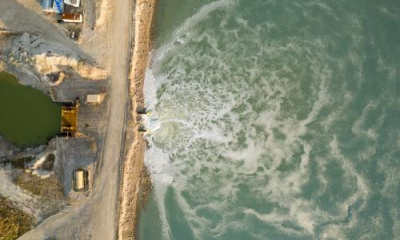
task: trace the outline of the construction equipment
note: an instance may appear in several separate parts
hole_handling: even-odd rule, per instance
[[[61,134],[68,136],[74,136],[77,132],[77,126],[78,108],[79,104],[77,103],[64,103],[62,107],[61,118]]]

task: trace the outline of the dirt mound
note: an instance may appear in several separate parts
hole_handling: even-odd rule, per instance
[[[96,22],[96,28],[94,29],[100,33],[104,32],[107,28],[109,24],[111,16],[112,10],[111,1],[109,0],[103,0],[101,3],[100,8],[99,17]]]
[[[6,52],[12,60],[16,63],[24,65],[32,65],[40,75],[45,76],[52,73],[56,73],[66,69],[72,69],[82,77],[87,79],[96,80],[105,79],[109,73],[105,70],[97,67],[92,63],[78,57],[78,55],[60,43],[46,41],[38,35],[28,33],[24,33],[12,39],[11,44],[6,50]]]
[[[62,56],[48,56],[44,54],[34,56],[33,58],[35,62],[35,66],[38,72],[43,75],[47,75],[52,73],[61,71],[60,67],[69,67],[73,69],[82,77],[87,79],[96,80],[101,80],[106,78],[109,73],[105,70],[82,63],[75,59]]]

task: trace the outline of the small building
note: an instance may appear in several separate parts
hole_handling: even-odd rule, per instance
[[[83,18],[82,14],[78,13],[64,13],[63,15],[62,13],[62,18],[63,22],[65,22],[78,23],[83,22]]]
[[[64,1],[62,0],[54,0],[53,7],[53,12],[55,13],[62,14],[64,11]]]
[[[64,0],[43,0],[41,1],[42,5],[42,11],[50,13],[56,13],[60,14],[64,12]]]
[[[42,5],[41,3],[42,7],[42,11],[47,12],[53,12],[53,0],[43,0],[41,1]]]
[[[89,103],[94,104],[100,103],[102,102],[104,98],[104,94],[91,94],[87,95],[87,101],[85,102]]]
[[[77,8],[81,6],[80,5],[81,0],[64,0],[64,3],[67,5],[69,5]]]

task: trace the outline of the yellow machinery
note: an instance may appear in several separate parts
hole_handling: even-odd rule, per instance
[[[77,130],[77,124],[78,108],[78,104],[75,104],[75,106],[62,106],[61,119],[61,134],[64,134],[68,136],[73,136],[76,134]]]

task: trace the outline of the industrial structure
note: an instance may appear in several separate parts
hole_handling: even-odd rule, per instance
[[[61,119],[61,134],[68,137],[72,137],[76,135],[77,131],[77,126],[78,108],[79,104],[78,102],[76,103],[66,103],[62,106]]]
[[[87,94],[87,98],[86,102],[92,104],[97,104],[102,102],[104,98],[104,94],[89,94],[88,96]]]
[[[82,14],[78,13],[64,13],[63,15],[62,13],[62,18],[61,18],[63,22],[77,23],[82,22],[83,22],[83,18]]]
[[[80,5],[81,0],[64,0],[64,3],[67,5],[69,5],[77,8],[81,6]]]
[[[42,6],[42,10],[45,12],[51,13],[62,14],[64,13],[65,5],[67,5],[75,8],[79,8],[81,3],[80,0],[41,0]]]
[[[64,4],[63,0],[54,0],[53,7],[53,11],[58,14],[62,14],[64,11]]]
[[[53,12],[53,0],[42,0],[42,10],[45,12]]]
[[[60,14],[64,12],[64,1],[62,0],[42,0],[42,10],[45,12],[51,13],[55,13]]]

